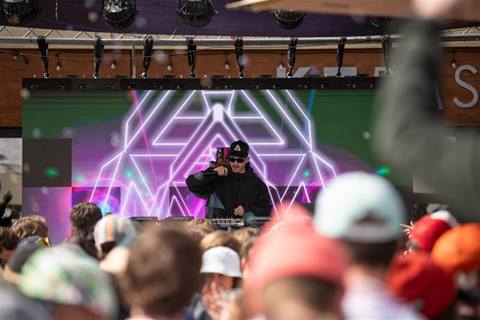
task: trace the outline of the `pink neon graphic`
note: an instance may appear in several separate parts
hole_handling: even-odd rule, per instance
[[[314,138],[315,127],[294,92],[286,90],[270,91],[225,90],[221,91],[151,91],[135,93],[135,102],[125,119],[122,130],[124,143],[122,151],[105,159],[103,164],[99,166],[97,178],[92,191],[91,199],[99,186],[106,187],[106,198],[99,203],[105,205],[113,187],[122,187],[120,213],[129,216],[142,215],[163,218],[171,215],[203,217],[204,200],[196,198],[187,191],[184,180],[187,175],[203,169],[213,160],[216,147],[227,146],[234,140],[243,139],[250,145],[251,166],[268,187],[272,202],[290,206],[296,201],[311,202],[311,191],[324,187],[328,180],[336,178],[335,164],[316,149]],[[269,103],[269,112],[276,112],[276,118],[258,103],[260,99]],[[197,112],[192,110],[193,104],[202,104]],[[240,111],[237,106],[241,104],[248,110]],[[278,123],[273,120],[281,118],[284,123]],[[186,131],[185,124],[190,126],[190,131]],[[165,118],[166,111],[170,116]]]

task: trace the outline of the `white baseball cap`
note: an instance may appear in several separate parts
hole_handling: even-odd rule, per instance
[[[389,241],[397,239],[401,234],[401,225],[404,221],[406,213],[400,194],[387,180],[379,176],[362,172],[355,172],[342,175],[335,181],[329,184],[318,196],[315,209],[314,224],[318,231],[323,234],[331,237],[344,239],[359,243],[376,243]],[[376,222],[368,222],[368,218],[373,218]]]
[[[242,274],[240,268],[240,258],[237,252],[227,247],[215,247],[205,251],[202,257],[202,262],[201,273],[212,273],[221,274],[225,276],[241,278]]]

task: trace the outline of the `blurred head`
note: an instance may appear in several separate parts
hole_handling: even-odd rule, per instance
[[[203,252],[207,251],[209,249],[216,247],[227,247],[233,250],[239,254],[241,248],[241,244],[233,237],[231,233],[221,230],[217,230],[205,236],[200,243],[200,246]]]
[[[127,218],[121,216],[115,215],[108,215],[98,221],[95,227],[94,232],[94,236],[95,244],[97,249],[98,257],[102,259],[118,244],[123,240],[129,237],[135,236],[136,232],[135,228],[132,222]]]
[[[22,217],[15,222],[11,227],[13,231],[18,237],[20,240],[30,236],[38,236],[42,238],[48,238],[48,226],[44,217],[36,215],[32,215],[30,216]]]
[[[245,173],[249,159],[248,155],[249,153],[249,146],[244,141],[239,140],[232,143],[229,150],[229,163],[233,173]]]
[[[96,261],[82,252],[78,247],[69,245],[62,245],[57,247],[41,249],[33,254],[23,267],[19,281],[19,287],[24,294],[32,298],[50,302],[53,306],[53,319],[73,319],[77,318],[92,319],[106,319],[115,315],[116,311],[116,304],[114,292],[109,278],[99,267]]]
[[[409,303],[429,319],[431,319],[445,312],[454,300],[456,291],[453,276],[438,264],[437,265],[428,254],[419,252],[396,256],[389,270],[387,281],[389,291],[399,298]]]
[[[17,284],[24,265],[25,265],[26,261],[39,249],[47,247],[39,243],[27,243],[24,245],[19,245],[13,254],[5,267],[4,278],[7,281],[14,284]]]
[[[220,246],[211,248],[205,251],[202,257],[202,262],[201,273],[203,277],[203,290],[209,290],[212,285],[222,290],[229,290],[236,286],[235,278],[241,278],[242,274],[240,268],[240,258],[237,252],[229,248]]]
[[[152,225],[145,228],[131,248],[130,255],[124,278],[123,288],[126,300],[131,302],[133,311],[145,316],[154,318],[171,317],[179,315],[190,302],[193,296],[200,289],[200,282],[199,273],[201,265],[201,252],[197,244],[186,232]]]
[[[92,203],[83,203],[75,205],[71,210],[70,215],[70,221],[72,230],[72,234],[80,232],[89,233],[93,232],[93,230],[97,222],[102,218],[102,214],[100,208],[96,204]]]
[[[19,242],[19,238],[17,236],[12,230],[8,228],[0,227],[0,251],[1,267],[3,268],[8,262],[14,250],[16,249]]]
[[[400,195],[388,181],[376,175],[358,172],[344,174],[328,185],[321,193],[317,199],[314,221],[316,229],[322,234],[342,240],[349,246],[352,254],[352,263],[371,267],[386,268],[395,254],[397,242],[401,235],[401,224],[405,217],[405,210]]]
[[[336,319],[340,318],[341,312],[341,301],[342,291],[334,284],[328,281],[316,278],[297,276],[283,278],[268,284],[263,291],[263,299],[265,314],[265,318],[270,319]]]
[[[317,318],[340,317],[339,301],[343,291],[342,277],[348,265],[348,254],[342,243],[334,239],[325,237],[316,232],[304,209],[299,206],[292,206],[292,214],[286,215],[264,234],[260,236],[252,249],[247,268],[248,272],[244,284],[247,313],[251,315],[258,313],[265,313],[267,318],[288,318],[294,316],[298,318]]]
[[[434,213],[424,216],[414,223],[407,231],[409,238],[409,250],[430,252],[438,238],[445,232],[458,224],[454,217],[447,211],[439,211]]]
[[[198,232],[199,233],[201,238],[205,237],[208,234],[213,232],[217,230],[216,225],[209,219],[192,219],[186,223],[186,227],[194,232]]]

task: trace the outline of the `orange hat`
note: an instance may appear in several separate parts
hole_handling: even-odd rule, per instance
[[[464,224],[446,231],[436,242],[431,253],[433,259],[439,264],[452,272],[470,272],[480,268],[480,224]]]
[[[260,299],[263,288],[270,283],[289,276],[306,276],[325,280],[342,287],[342,276],[348,265],[347,251],[339,241],[321,235],[316,232],[310,220],[305,219],[305,209],[295,204],[289,211],[292,211],[273,226],[268,233],[261,235],[252,249],[248,267],[248,274],[244,280],[245,292],[253,299]]]
[[[416,306],[420,312],[429,318],[434,317],[445,311],[452,301],[456,291],[452,274],[433,261],[433,260],[427,253],[415,252],[407,255],[398,255],[394,260],[390,268],[387,278],[388,289],[397,297]]]

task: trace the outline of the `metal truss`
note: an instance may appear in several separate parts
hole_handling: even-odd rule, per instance
[[[44,36],[49,44],[53,45],[66,46],[73,48],[84,46],[92,46],[97,36],[101,38],[106,46],[123,47],[142,46],[144,39],[148,36],[152,36],[156,47],[185,47],[185,40],[188,38],[194,38],[195,43],[200,47],[215,49],[219,49],[233,46],[235,39],[225,36],[194,36],[190,37],[185,35],[132,34],[126,33],[102,33],[82,31],[75,31],[48,29],[25,28],[6,26],[0,26],[0,46],[6,47],[29,46],[36,46],[36,41],[39,36]],[[480,27],[470,27],[468,28],[445,30],[442,37],[442,42],[476,42],[480,41]],[[268,49],[274,46],[288,46],[291,38],[283,37],[243,37],[245,47],[258,47]],[[319,47],[327,45],[337,44],[341,39],[341,37],[309,37],[307,38],[298,38],[298,49],[305,48]],[[346,37],[347,43],[352,44],[368,44],[377,45],[384,39],[384,35],[358,36]],[[400,37],[392,34],[391,38],[396,39]]]

